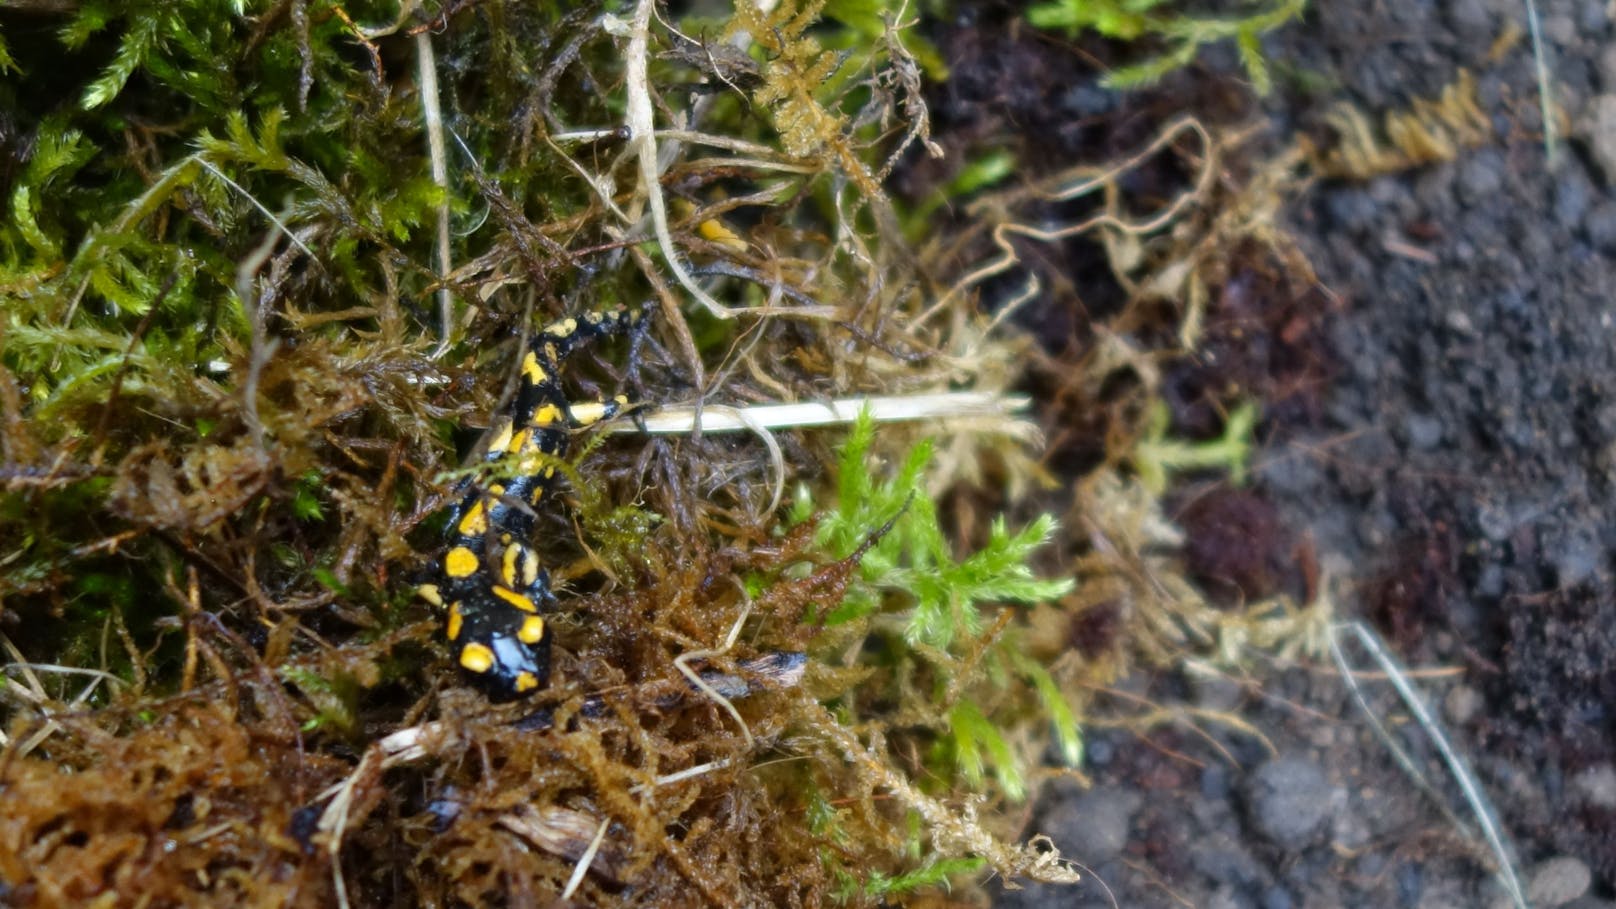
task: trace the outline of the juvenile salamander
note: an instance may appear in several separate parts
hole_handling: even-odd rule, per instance
[[[570,402],[559,380],[560,365],[574,352],[599,338],[629,333],[643,322],[643,313],[620,309],[592,312],[551,322],[534,337],[523,356],[518,389],[509,408],[494,420],[486,437],[486,463],[510,462],[500,474],[510,477],[483,488],[474,484],[450,511],[444,550],[416,594],[444,612],[445,634],[459,664],[493,701],[516,700],[544,687],[548,681],[552,635],[543,615],[555,602],[548,574],[530,544],[534,520],[530,509],[539,504],[554,480],[553,458],[565,456],[571,430],[611,418],[629,405],[624,395],[603,401]]]

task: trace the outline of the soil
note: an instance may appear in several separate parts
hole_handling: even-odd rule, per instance
[[[1507,42],[1526,12],[1516,0],[1311,5],[1306,18],[1265,42],[1277,85],[1260,110],[1276,147],[1300,131],[1317,131],[1330,105],[1347,100],[1373,117],[1435,95],[1468,69],[1493,136],[1449,161],[1364,180],[1317,181],[1286,214],[1321,283],[1314,348],[1302,350],[1270,318],[1249,319],[1236,355],[1273,365],[1311,350],[1306,395],[1269,383],[1256,473],[1246,490],[1188,490],[1178,516],[1218,565],[1217,542],[1266,550],[1237,560],[1236,577],[1277,575],[1315,557],[1340,619],[1362,618],[1404,666],[1440,670],[1417,675],[1416,683],[1492,800],[1533,906],[1611,907],[1616,883],[1616,530],[1607,503],[1616,474],[1616,341],[1608,291],[1616,282],[1616,59],[1611,12],[1602,0],[1539,0],[1545,50],[1564,132],[1554,161],[1546,157],[1530,41]],[[1046,785],[1023,830],[1047,835],[1093,871],[1082,887],[1004,891],[996,906],[1463,907],[1507,904],[1486,849],[1443,814],[1449,809],[1474,828],[1427,735],[1410,722],[1383,682],[1364,676],[1369,707],[1437,788],[1425,794],[1400,767],[1333,667],[1268,663],[1239,679],[1186,671],[1130,678],[1123,693],[1202,712],[1238,714],[1261,735],[1213,721],[1165,726],[1146,735],[1089,729],[1085,768],[1093,787],[1060,780]],[[938,38],[957,69],[933,103],[942,138],[1016,132],[1056,154],[1101,155],[1138,137],[1090,125],[1156,117],[1163,98],[1191,98],[1189,109],[1224,118],[1239,108],[1214,87],[1241,71],[1229,52],[1204,53],[1196,72],[1152,91],[1112,99],[1094,85],[1093,58],[1004,24],[1014,17],[972,13]],[[1079,255],[1070,266],[1080,282],[1096,268]],[[1174,419],[1193,427],[1195,412],[1178,399]],[[1091,309],[1108,305],[1103,289],[1086,297]],[[1069,325],[1031,325],[1043,338]]]

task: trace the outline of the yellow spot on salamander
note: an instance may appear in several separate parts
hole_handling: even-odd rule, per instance
[[[509,587],[519,586],[516,579],[517,564],[519,555],[519,548],[515,546],[507,546],[502,555],[500,576],[503,584]]]
[[[520,641],[527,644],[537,644],[543,638],[545,631],[545,622],[540,616],[529,616],[524,621],[518,632],[517,636]]]
[[[520,693],[534,689],[538,687],[538,680],[532,673],[524,671],[519,673],[515,681],[514,686],[515,690]]]
[[[536,613],[536,606],[529,598],[505,587],[495,584],[492,588],[495,595],[516,608],[529,613]]]
[[[462,517],[457,528],[460,535],[470,537],[480,537],[487,532],[488,526],[486,513],[482,500],[477,500]]]
[[[461,609],[461,604],[456,601],[450,608],[446,631],[446,635],[450,641],[457,640],[461,633],[464,619]]]
[[[588,426],[600,421],[606,415],[607,405],[603,402],[585,402],[571,406],[571,413],[574,420],[579,426]]]
[[[421,584],[416,589],[417,595],[435,607],[443,607],[443,601],[439,587],[434,584]]]
[[[485,673],[491,669],[495,660],[492,650],[483,644],[475,643],[469,643],[460,652],[459,661],[462,667],[474,673]]]
[[[513,426],[512,421],[509,417],[501,417],[493,428],[487,448],[488,457],[497,457],[509,451],[512,439]]]
[[[522,373],[529,383],[536,386],[544,384],[549,378],[548,374],[541,366],[535,353],[529,350],[524,357],[522,364]]]
[[[547,326],[542,332],[547,335],[559,338],[566,338],[576,333],[578,326],[575,318],[566,318],[555,322]]]
[[[552,425],[560,420],[562,415],[560,410],[555,405],[547,403],[536,410],[530,420],[530,425],[534,427],[544,427]]]
[[[531,586],[536,580],[538,568],[537,558],[531,550],[521,545],[509,545],[502,554],[501,579],[506,586],[514,588]]]
[[[468,577],[475,573],[479,566],[479,560],[477,556],[470,548],[463,546],[458,546],[451,549],[444,558],[444,571],[450,578],[463,578]]]
[[[515,435],[511,441],[507,451],[514,455],[518,455],[526,450],[531,439],[531,434],[529,430],[525,429]]]

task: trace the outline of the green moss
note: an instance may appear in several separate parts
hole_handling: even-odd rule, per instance
[[[1167,52],[1140,63],[1116,69],[1107,76],[1107,83],[1120,89],[1153,83],[1172,71],[1192,63],[1204,44],[1233,39],[1248,76],[1259,94],[1266,94],[1272,85],[1267,63],[1260,50],[1261,36],[1301,17],[1307,0],[1277,0],[1267,7],[1227,17],[1178,12],[1174,0],[1052,0],[1031,5],[1027,13],[1028,22],[1039,28],[1060,29],[1073,36],[1086,31],[1122,41],[1157,39],[1167,44]]]

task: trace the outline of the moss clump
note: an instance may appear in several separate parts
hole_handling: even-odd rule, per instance
[[[1097,384],[1120,360],[1049,363],[1010,325],[1030,296],[989,300],[984,281],[1017,268],[1012,219],[1086,181],[1116,203],[1115,173],[989,195],[958,232],[912,248],[904,235],[926,219],[889,196],[884,180],[906,157],[933,152],[921,77],[940,68],[906,22],[866,4],[791,2],[673,28],[642,1],[618,12],[496,0],[429,5],[88,3],[0,17],[6,137],[0,184],[11,204],[0,240],[0,436],[4,445],[0,595],[7,637],[0,886],[23,905],[137,893],[151,905],[576,902],[600,905],[882,903],[983,874],[1073,880],[1047,843],[1023,844],[992,808],[1027,797],[1049,737],[1068,766],[1080,759],[1084,687],[1137,659],[1205,645],[1226,630],[1161,563],[1158,503],[1128,473],[1149,384],[1115,403],[1102,458],[1052,479],[1023,441],[1037,429],[1002,414],[913,427],[592,438],[556,467],[567,480],[537,516],[539,547],[557,582],[555,684],[526,703],[495,708],[461,684],[407,580],[438,544],[434,517],[465,478],[456,451],[501,405],[528,334],[546,319],[597,307],[650,306],[647,337],[574,359],[565,382],[582,400],[625,390],[647,406],[934,394],[965,387],[1001,396],[1033,366]],[[1105,235],[1119,272],[1181,258],[1187,288],[1210,271],[1201,241],[1230,227],[1199,222],[1141,256],[1148,226]],[[1129,636],[1077,656],[1049,626],[1090,617],[1104,593]],[[1182,198],[1163,225],[1211,192],[1167,165],[1156,174]],[[960,192],[999,185],[1008,169],[993,158]],[[1088,387],[1061,398],[1105,411]],[[1044,428],[1064,432],[1061,412],[1045,405]],[[62,800],[71,778],[99,784]]]

